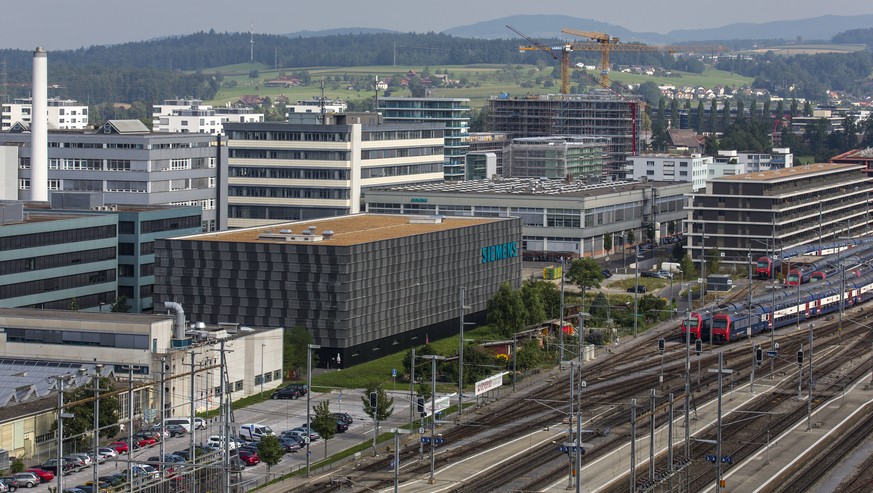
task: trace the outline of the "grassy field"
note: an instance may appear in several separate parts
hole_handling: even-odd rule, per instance
[[[802,54],[837,53],[849,53],[866,49],[866,44],[809,44],[807,45],[796,45],[774,46],[758,49],[745,51],[740,53],[764,53],[771,51],[776,54],[787,56]]]
[[[232,88],[222,87],[216,97],[207,103],[219,106],[235,102],[240,96],[254,94],[274,99],[281,95],[288,97],[291,102],[321,95],[319,82],[323,77],[326,81],[324,93],[327,98],[351,101],[363,100],[373,96],[373,91],[349,90],[344,83],[332,80],[338,76],[385,78],[389,76],[405,74],[411,69],[421,73],[426,67],[416,66],[315,67],[285,71],[288,73],[307,71],[312,79],[312,84],[303,87],[277,88],[262,87],[264,82],[279,76],[279,72],[261,64],[248,64],[244,63],[202,70],[205,74],[221,73],[226,81],[235,81],[238,85]],[[438,97],[470,98],[472,107],[482,107],[489,98],[504,92],[514,95],[558,93],[558,85],[547,88],[542,86],[522,87],[531,84],[539,73],[535,65],[521,65],[510,67],[492,64],[433,66],[427,68],[432,72],[447,71],[453,79],[469,79],[470,87],[450,89],[436,88],[433,94]],[[675,72],[670,77],[662,76],[658,77],[614,72],[610,75],[615,81],[625,85],[652,81],[658,84],[663,84],[711,87],[718,85],[738,86],[751,83],[753,79],[728,72],[716,70],[708,70],[701,74]],[[408,96],[409,90],[393,91],[392,96]],[[249,79],[249,74],[253,69],[258,71],[259,79]]]
[[[401,377],[405,372],[402,364],[405,351],[355,366],[353,371],[333,371],[313,376],[312,382],[313,388],[363,388],[373,382],[381,383],[384,389],[393,391],[395,384],[397,389],[408,389],[408,382],[401,382]],[[438,354],[451,355],[458,352],[460,340],[460,335],[430,342],[430,344]],[[485,341],[490,340],[505,339],[488,326],[465,331],[465,340]],[[392,378],[392,369],[397,369],[398,377],[396,383]],[[457,384],[446,384],[445,389],[457,388]]]

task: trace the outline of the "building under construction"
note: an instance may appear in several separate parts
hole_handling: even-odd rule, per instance
[[[638,152],[639,118],[642,108],[642,101],[637,96],[620,96],[608,90],[594,90],[584,94],[550,95],[529,95],[522,97],[511,97],[505,94],[489,100],[491,131],[507,133],[510,139],[525,137],[538,137],[562,135],[573,136],[608,137],[610,142],[606,150],[607,157],[604,163],[604,175],[612,178],[622,176],[627,157]]]

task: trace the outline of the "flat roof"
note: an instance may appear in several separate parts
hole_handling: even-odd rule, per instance
[[[412,223],[433,216],[373,214],[365,213],[345,216],[281,223],[264,226],[176,237],[175,240],[186,240],[249,243],[313,244],[323,246],[346,246],[462,228],[510,219],[508,218],[473,218],[443,217],[441,222]],[[315,226],[315,234],[320,235],[325,231],[333,231],[332,238],[319,241],[278,241],[274,239],[262,239],[258,236],[264,233],[280,234],[284,230],[290,230],[297,236],[311,226]]]
[[[0,318],[4,317],[27,318],[31,319],[48,320],[58,319],[68,321],[95,322],[93,321],[105,322],[134,323],[149,324],[173,319],[173,315],[161,314],[110,312],[108,305],[106,312],[98,312],[71,310],[39,309],[29,308],[0,308]]]
[[[817,174],[828,173],[847,170],[861,170],[865,169],[862,165],[853,163],[829,164],[831,163],[819,163],[802,166],[797,166],[789,168],[780,169],[714,178],[710,181],[717,182],[727,182],[736,181],[745,182],[749,181],[770,182],[776,182],[808,176],[813,176]]]
[[[434,182],[386,187],[376,187],[371,191],[388,191],[434,193],[495,194],[530,195],[539,196],[568,196],[575,197],[598,196],[664,186],[691,185],[691,182],[679,182],[649,181],[645,182],[631,181],[621,181],[591,184],[581,181],[568,182],[562,179],[512,178],[504,178],[494,181],[489,179],[449,182]]]

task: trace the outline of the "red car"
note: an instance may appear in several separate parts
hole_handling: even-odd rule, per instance
[[[129,447],[127,443],[122,441],[116,441],[109,444],[109,447],[115,449],[118,454],[125,453],[129,452]]]
[[[134,442],[138,448],[141,448],[157,444],[156,438],[148,436],[140,435],[138,436],[134,436],[133,439]]]
[[[30,472],[36,474],[40,479],[42,483],[46,483],[50,482],[54,479],[55,475],[50,471],[45,470],[37,468],[26,469],[25,473],[26,472]]]
[[[239,451],[239,458],[247,465],[251,466],[259,464],[260,460],[259,456],[256,453],[244,450]]]

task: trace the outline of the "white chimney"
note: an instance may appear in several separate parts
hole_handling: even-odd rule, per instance
[[[47,124],[47,55],[43,47],[37,47],[33,54],[32,92],[31,131],[31,180],[30,185],[31,193],[30,198],[34,201],[48,201],[48,163]]]

